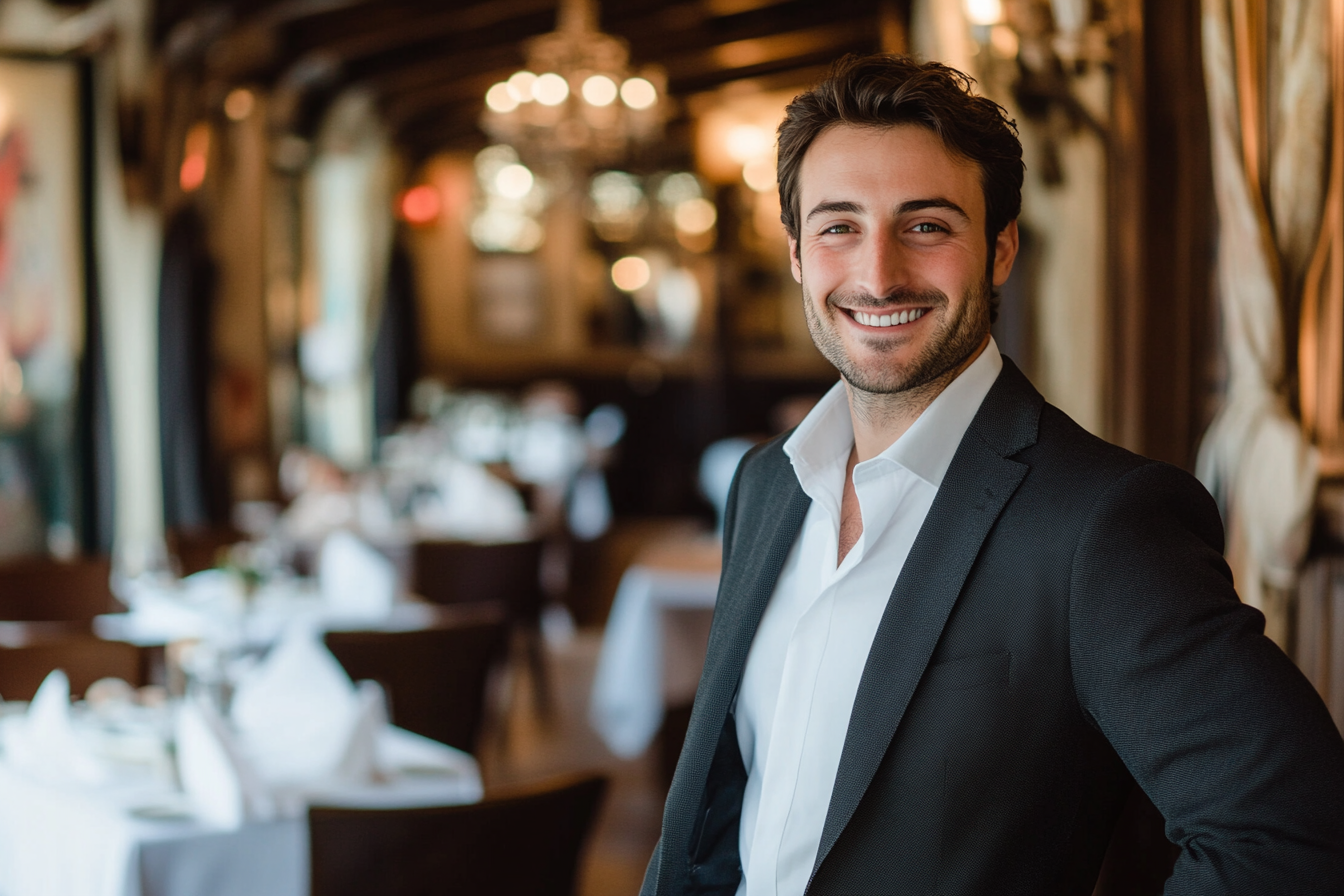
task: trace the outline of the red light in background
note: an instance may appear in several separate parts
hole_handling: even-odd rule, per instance
[[[182,190],[189,193],[200,187],[204,181],[207,167],[205,154],[191,154],[184,159],[179,172],[179,182]]]
[[[422,184],[403,191],[398,206],[402,218],[413,225],[427,225],[436,221],[442,209],[442,202],[438,191],[432,185]]]
[[[179,185],[184,192],[189,193],[199,188],[205,180],[211,139],[210,127],[205,122],[196,122],[187,132],[184,143],[184,156],[179,172]]]

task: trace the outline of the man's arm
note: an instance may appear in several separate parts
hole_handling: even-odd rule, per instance
[[[1097,505],[1079,541],[1073,565],[1070,617],[1073,678],[1079,700],[1166,820],[1166,834],[1181,850],[1167,894],[1321,895],[1344,893],[1344,743],[1319,696],[1278,647],[1263,636],[1263,615],[1238,601],[1223,557],[1221,524],[1212,500],[1192,477],[1164,464],[1149,463],[1118,480]]]
[[[749,459],[763,449],[758,445],[750,450],[740,462],[731,482],[725,507],[723,534],[723,549],[721,569],[726,569],[729,559],[734,535],[736,531],[738,498],[743,469]],[[655,845],[640,891],[640,896],[652,896],[656,893],[661,864],[663,837]],[[678,788],[678,783],[674,775],[673,789]],[[665,810],[664,829],[667,821]]]

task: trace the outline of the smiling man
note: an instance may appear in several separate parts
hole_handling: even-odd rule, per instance
[[[997,289],[1015,260],[1023,169],[1016,131],[997,105],[972,93],[969,78],[938,64],[879,56],[841,60],[827,81],[792,102],[778,133],[781,213],[810,331],[842,379],[795,430],[750,452],[738,470],[725,521],[723,570],[706,665],[643,893],[744,895],[1091,894],[1121,806],[1135,785],[1159,808],[1179,855],[1166,893],[1330,895],[1344,891],[1344,745],[1319,697],[1263,632],[1263,617],[1238,602],[1222,557],[1222,528],[1210,496],[1186,473],[1101,442],[1044,401],[989,336]]]

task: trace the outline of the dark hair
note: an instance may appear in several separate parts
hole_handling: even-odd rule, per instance
[[[996,102],[971,93],[972,77],[937,62],[921,63],[903,55],[877,54],[865,56],[848,55],[835,63],[827,79],[791,102],[778,129],[778,178],[782,221],[789,236],[796,240],[799,232],[799,173],[805,153],[819,133],[836,124],[882,127],[908,123],[920,125],[936,132],[949,152],[978,164],[986,208],[986,233],[991,265],[996,236],[1020,214],[1024,168],[1015,123]]]

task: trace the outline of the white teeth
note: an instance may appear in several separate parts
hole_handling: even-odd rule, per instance
[[[917,320],[925,313],[924,309],[902,311],[896,314],[880,315],[855,310],[851,312],[855,320],[862,325],[876,327],[888,327],[903,324]]]

